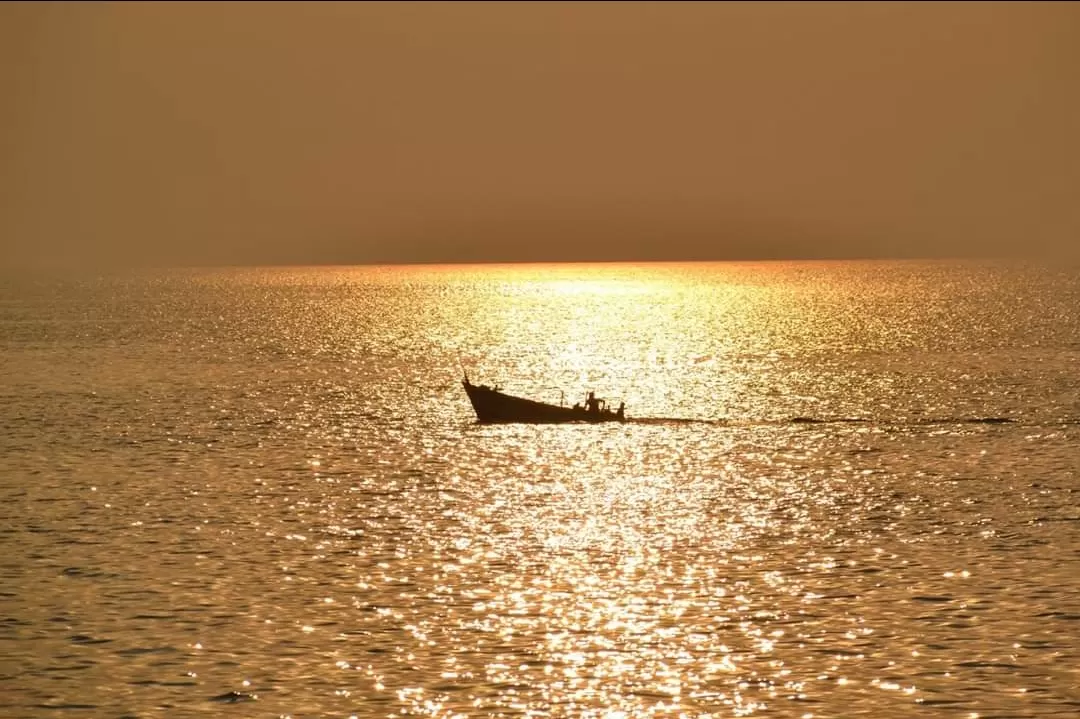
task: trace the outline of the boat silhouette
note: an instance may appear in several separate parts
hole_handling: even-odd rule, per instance
[[[592,423],[625,421],[623,403],[614,411],[608,408],[604,399],[595,398],[594,392],[590,392],[584,406],[576,403],[573,407],[546,403],[505,394],[498,386],[473,385],[466,374],[462,382],[465,390],[476,413],[478,421],[482,423],[556,423],[587,422]]]

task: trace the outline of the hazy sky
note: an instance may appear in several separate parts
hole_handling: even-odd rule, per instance
[[[406,3],[204,3],[0,4],[0,263],[236,264],[488,260],[669,259],[944,255],[1074,251],[1080,244],[1080,4],[894,3]]]

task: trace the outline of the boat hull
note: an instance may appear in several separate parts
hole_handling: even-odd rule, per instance
[[[581,407],[568,407],[544,403],[508,395],[490,387],[473,385],[468,380],[464,380],[463,385],[477,416],[478,421],[482,423],[555,423],[588,422],[593,423],[618,421],[624,421],[622,414],[605,410],[590,413]]]

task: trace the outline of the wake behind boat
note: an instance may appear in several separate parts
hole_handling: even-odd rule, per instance
[[[624,404],[620,403],[619,408],[615,411],[608,409],[605,400],[597,398],[590,392],[584,406],[576,404],[572,407],[550,404],[504,394],[499,388],[472,384],[466,374],[463,380],[463,386],[481,423],[540,423],[599,422],[624,421]]]

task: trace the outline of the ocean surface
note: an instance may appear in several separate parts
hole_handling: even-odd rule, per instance
[[[230,269],[3,277],[0,292],[0,717],[876,717],[1080,717],[1080,267],[953,261]],[[479,426],[459,382],[464,367],[474,381],[547,402],[578,402],[588,390],[627,407],[625,425]]]

